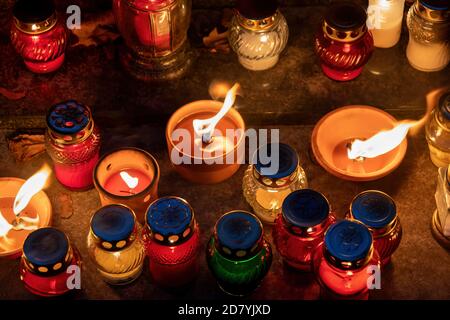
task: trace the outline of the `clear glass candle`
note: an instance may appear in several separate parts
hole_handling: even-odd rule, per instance
[[[131,208],[136,215],[138,222],[144,223],[146,210],[150,203],[157,198],[158,185],[160,174],[158,163],[152,155],[141,149],[128,147],[130,148],[121,148],[104,155],[98,162],[94,170],[94,184],[99,194],[102,205],[113,204],[123,204]]]
[[[433,234],[438,241],[448,248],[450,247],[450,172],[449,167],[440,167],[438,170],[437,185],[435,195],[436,206],[436,210],[432,218],[432,228]]]
[[[200,245],[199,234],[199,228],[194,216],[194,211],[187,201],[181,198],[175,197],[163,197],[155,201],[149,206],[146,216],[146,229],[144,233],[144,239],[146,251],[149,258],[149,267],[152,280],[160,286],[172,288],[185,286],[192,282],[198,274],[199,268],[198,261],[198,257]]]
[[[372,236],[369,230],[362,224],[358,222],[344,220],[335,223],[331,225],[325,234],[324,242],[319,245],[316,250],[313,261],[314,272],[321,287],[321,294],[323,298],[330,299],[368,299],[369,293],[368,281],[373,272],[368,268],[375,268],[379,269],[379,258],[377,253],[372,244]]]
[[[368,190],[357,195],[353,200],[350,207],[349,218],[354,219],[359,221],[369,228],[372,234],[374,247],[380,256],[382,267],[390,262],[391,256],[399,246],[402,236],[402,229],[394,200],[388,195],[380,191],[374,190]]]
[[[368,15],[368,24],[373,36],[375,47],[384,48],[389,48],[395,46],[399,41],[401,33],[405,0],[369,0]]]
[[[108,283],[114,285],[122,285],[131,283],[139,277],[142,271],[145,257],[145,252],[142,240],[142,229],[140,225],[136,220],[133,211],[129,208],[123,205],[114,204],[105,206],[99,209],[93,216],[90,223],[90,230],[87,240],[87,245],[89,253],[103,279]]]
[[[450,92],[447,92],[442,95],[437,106],[432,111],[429,117],[425,128],[426,136],[430,153],[430,157],[434,165],[438,167],[447,167],[450,163]]]
[[[31,71],[37,73],[46,73],[55,71],[63,64],[65,56],[65,51],[68,38],[64,19],[58,17],[52,0],[31,1],[25,0],[20,0],[15,3],[13,10],[13,20],[10,33],[11,41],[15,49],[22,57],[27,68]]]
[[[228,35],[230,44],[233,50],[237,53],[240,64],[250,70],[265,70],[271,68],[278,62],[280,54],[287,44],[289,33],[287,22],[282,14],[278,9],[278,4],[276,0],[261,1],[257,0],[238,0],[235,14],[231,22]]]
[[[315,51],[320,60],[321,67],[324,73],[330,78],[337,81],[348,81],[357,77],[361,74],[363,67],[367,62],[371,56],[373,51],[373,38],[366,25],[367,15],[365,9],[356,3],[348,2],[336,2],[328,7],[323,23],[315,38]]]
[[[58,296],[66,293],[71,290],[67,284],[70,277],[74,274],[74,270],[67,270],[71,266],[76,266],[81,268],[81,260],[80,255],[76,248],[70,244],[69,240],[65,234],[61,231],[51,227],[37,229],[29,234],[24,243],[23,250],[23,254],[20,264],[20,278],[28,290],[34,294],[47,297]]]
[[[258,218],[249,212],[241,211],[231,211],[220,218],[216,223],[213,234],[210,239],[207,250],[207,262],[210,270],[216,279],[219,286],[225,293],[232,295],[239,296],[248,295],[256,289],[269,271],[272,261],[272,250],[269,242],[264,239],[262,225]]]
[[[137,78],[145,80],[167,80],[181,76],[187,71],[192,59],[187,38],[187,31],[189,27],[191,10],[191,0],[113,0],[113,8],[119,30],[125,42],[126,48],[121,55],[122,62],[127,70]]]
[[[70,189],[75,190],[84,190],[92,187],[93,183],[92,175],[95,166],[99,158],[99,154],[101,142],[101,137],[99,129],[94,123],[91,112],[88,106],[81,104],[74,100],[69,100],[53,105],[47,113],[47,127],[45,143],[47,152],[54,162],[54,168],[56,177],[61,184]]]
[[[409,31],[409,40],[406,52],[408,60],[412,67],[421,71],[425,71],[430,72],[442,70],[447,66],[450,60],[450,16],[449,11],[450,5],[448,1],[422,0],[417,0],[409,10],[407,16],[407,24]]]
[[[277,217],[281,212],[283,201],[292,191],[308,187],[307,180],[305,172],[299,163],[298,155],[294,149],[288,145],[280,143],[281,144],[270,144],[260,147],[253,156],[254,164],[249,166],[246,171],[243,180],[243,190],[244,196],[247,201],[252,207],[256,215],[265,223],[273,223]],[[264,163],[263,157],[277,151],[278,150],[278,157],[275,158],[278,162],[278,170],[272,174],[263,174],[265,170],[275,163]],[[263,152],[263,156],[261,157],[259,152]]]
[[[330,212],[330,207],[326,198],[319,192],[309,189],[293,191],[283,202],[283,207],[282,214],[277,217],[275,226],[272,230],[274,243],[279,254],[288,265],[296,269],[303,271],[310,271],[312,267],[312,262],[313,254],[318,245],[323,242],[324,234],[330,225],[335,222],[335,218]]]

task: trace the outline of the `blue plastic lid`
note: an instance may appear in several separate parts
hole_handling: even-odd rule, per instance
[[[234,211],[222,216],[218,221],[216,225],[216,231],[217,239],[220,245],[233,251],[244,250],[246,251],[250,249],[260,240],[262,233],[262,226],[258,219],[250,213],[239,211]]]
[[[135,219],[131,210],[125,206],[113,204],[100,208],[94,215],[91,221],[91,229],[96,236],[104,241],[111,242],[115,242],[128,239],[135,227]]]
[[[354,218],[365,224],[367,226],[373,228],[382,228],[386,226],[396,218],[396,206],[393,200],[387,195],[379,191],[367,191],[356,196],[351,205],[351,212]]]
[[[69,249],[69,243],[65,234],[60,230],[50,227],[38,229],[29,234],[24,243],[23,248],[23,252],[27,260],[33,264],[39,266],[46,266],[53,265],[59,262],[63,262]]]
[[[189,227],[193,218],[192,209],[186,201],[177,197],[165,197],[157,200],[150,205],[147,211],[147,223],[153,233],[157,233],[165,237],[172,235],[180,235]]]
[[[439,10],[437,11],[447,10],[450,8],[450,4],[448,0],[420,0],[420,3],[426,7],[432,10]]]
[[[333,224],[327,231],[325,235],[325,245],[327,250],[332,256],[341,261],[350,262],[361,260],[367,256],[372,244],[372,237],[370,231],[363,224],[353,221],[343,220]]]
[[[260,147],[254,154],[254,158],[255,167],[258,173],[266,177],[273,179],[277,179],[286,177],[290,175],[294,172],[297,167],[299,162],[297,153],[293,148],[286,144],[280,143],[271,143]],[[278,170],[273,174],[266,175],[262,173],[262,169],[267,168],[267,169],[276,164],[277,163],[272,163],[271,155],[277,151],[279,149],[279,156],[274,160],[278,162]],[[267,157],[270,159],[261,159],[259,152],[262,152],[263,158]],[[268,160],[270,163],[263,163],[263,160]]]
[[[450,120],[450,92],[449,92],[445,94],[439,99],[439,103],[440,109],[444,117],[448,120]]]
[[[69,100],[53,105],[50,109],[47,116],[47,124],[50,129],[58,133],[63,134],[75,134],[84,129],[89,123],[91,118],[90,109],[74,100]]]
[[[283,202],[282,209],[282,213],[283,217],[287,223],[299,227],[311,227],[319,224],[327,218],[330,210],[329,204],[326,198],[320,193],[311,189],[303,189],[292,192],[288,195]]]

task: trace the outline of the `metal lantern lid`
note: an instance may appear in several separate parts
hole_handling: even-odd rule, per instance
[[[328,36],[334,40],[345,42],[353,41],[363,36],[367,30],[366,24],[367,16],[366,10],[360,5],[356,3],[344,1],[345,2],[338,2],[330,5],[327,10],[324,18],[323,29]]]
[[[395,202],[391,197],[380,191],[374,190],[370,190],[358,194],[353,200],[350,207],[350,211],[353,218],[361,222],[370,228],[378,229],[388,227],[395,219],[397,214]]]
[[[254,215],[245,211],[232,211],[222,216],[217,222],[215,226],[215,230],[214,234],[216,247],[221,254],[232,259],[244,259],[254,255],[261,248],[263,241],[263,228],[259,219]]]
[[[193,233],[195,224],[193,209],[186,200],[178,197],[171,196],[157,199],[148,207],[146,215],[146,223],[150,232],[150,236],[156,241],[168,245],[176,245],[188,240]]]
[[[261,20],[269,17],[273,15],[277,12],[278,8],[278,0],[238,0],[236,8],[240,15],[241,15],[247,19],[254,20]]]
[[[94,123],[92,117],[90,108],[74,100],[68,100],[54,105],[49,109],[46,120],[49,132],[56,142],[63,144],[72,144],[84,141],[92,132]]]
[[[133,240],[132,234],[135,228],[135,216],[132,210],[126,206],[118,204],[111,204],[103,207],[96,211],[91,220],[90,226],[92,234],[97,238],[100,245],[107,250],[119,250],[127,246],[127,244]]]
[[[430,21],[439,23],[444,22],[444,23],[449,21],[450,13],[449,8],[450,10],[450,5],[448,0],[420,0],[416,2],[415,7],[420,15],[425,19]]]
[[[435,10],[449,10],[450,8],[450,2],[447,0],[420,0],[420,3],[430,9]]]
[[[326,198],[320,193],[311,189],[303,189],[292,192],[288,195],[283,202],[282,209],[282,214],[283,220],[289,229],[295,233],[301,233],[296,231],[297,228],[306,228],[313,227],[322,223],[328,217],[330,210],[330,206]]]
[[[342,220],[331,225],[325,234],[325,250],[324,254],[328,261],[339,268],[346,269],[355,269],[363,266],[367,264],[371,257],[371,253],[373,249],[372,242],[372,236],[368,228],[361,223],[354,221]]]
[[[23,246],[23,253],[27,267],[35,273],[46,276],[47,275],[52,275],[60,272],[71,262],[70,245],[67,236],[61,231],[55,228],[49,227],[38,229],[30,233],[26,239]]]
[[[264,185],[276,188],[283,187],[290,184],[296,177],[297,173],[296,169],[297,169],[299,161],[298,156],[295,150],[287,144],[279,143],[270,143],[260,147],[255,153],[253,157],[254,169],[253,173],[256,179]],[[275,160],[278,164],[278,168],[274,174],[263,174],[264,169],[268,169],[272,166],[277,165],[270,158],[278,149],[278,156]],[[268,157],[268,159],[262,159],[260,156],[260,151],[263,155]],[[265,160],[270,160],[269,163]]]
[[[446,120],[450,120],[450,92],[447,92],[440,97],[439,102],[439,107],[442,113]]]
[[[33,34],[38,34],[46,31],[52,28],[57,23],[56,13],[54,4],[52,0],[18,0],[13,7],[13,15],[16,26],[23,32]]]

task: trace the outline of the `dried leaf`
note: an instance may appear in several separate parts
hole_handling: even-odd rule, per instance
[[[21,161],[19,162],[27,161],[45,152],[44,135],[40,134],[18,134],[7,138],[8,146],[9,151],[11,152],[16,161]]]

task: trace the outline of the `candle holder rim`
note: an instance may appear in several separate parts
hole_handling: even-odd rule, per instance
[[[205,103],[211,103],[220,110],[223,104],[221,101],[213,100],[197,100],[186,104],[177,109],[171,116],[168,121],[166,127],[166,137],[169,142],[173,148],[182,154],[185,155],[185,154],[178,149],[169,135],[169,125],[173,120],[175,115],[183,109],[194,106],[198,104]],[[233,149],[232,149],[225,153],[221,155],[214,157],[210,157],[206,158],[202,157],[197,157],[194,155],[187,155],[190,159],[198,159],[203,161],[205,160],[209,161],[225,157],[229,154],[233,153],[240,145],[245,137],[245,134],[242,134],[239,138],[238,142],[234,145]],[[245,132],[245,124],[244,120],[238,110],[233,107],[223,116],[225,117],[233,113],[235,117],[237,117],[238,122],[241,122],[243,131]],[[177,124],[181,122],[185,117],[179,119],[173,126],[175,128]],[[237,128],[240,129],[240,127]]]
[[[311,135],[311,147],[314,155],[317,161],[326,171],[335,176],[342,179],[352,181],[370,181],[379,179],[386,176],[397,168],[401,163],[406,153],[407,145],[407,140],[406,138],[394,149],[389,152],[391,152],[398,149],[394,159],[381,169],[368,173],[356,173],[343,170],[334,166],[330,166],[323,157],[317,142],[318,131],[326,120],[335,114],[343,111],[356,108],[365,109],[378,112],[382,114],[392,121],[393,124],[397,122],[396,118],[387,112],[377,107],[366,105],[347,105],[335,109],[324,115],[316,124]]]
[[[119,199],[132,199],[140,196],[149,192],[157,182],[160,176],[160,169],[158,163],[154,157],[150,153],[145,150],[135,147],[121,147],[112,150],[100,157],[93,171],[93,180],[95,187],[99,189],[110,198]],[[108,191],[102,186],[98,180],[97,176],[97,172],[100,165],[107,157],[117,152],[122,151],[126,151],[124,150],[135,151],[143,153],[150,158],[154,166],[155,172],[154,177],[148,186],[141,191],[135,194],[129,195],[117,195],[112,193]]]

